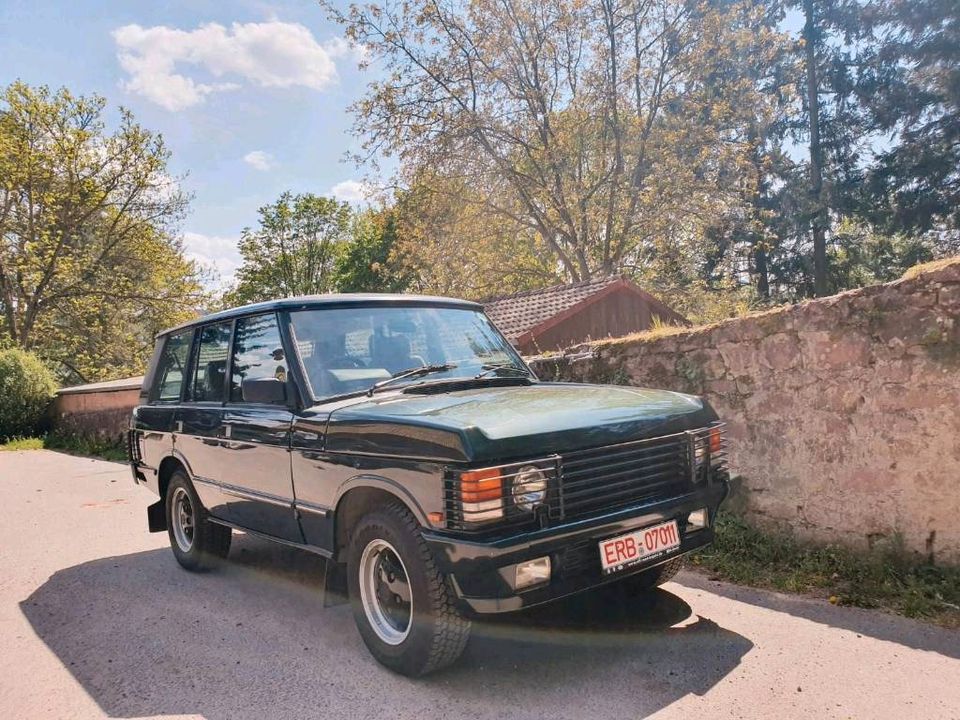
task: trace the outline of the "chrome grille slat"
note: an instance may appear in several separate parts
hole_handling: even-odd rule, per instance
[[[638,453],[634,452],[629,454],[619,454],[615,457],[623,459],[617,459],[612,462],[594,465],[590,465],[591,460],[579,460],[569,463],[565,461],[565,467],[571,472],[582,467],[592,471],[596,471],[606,467],[613,467],[619,465],[635,463],[639,460],[646,461],[652,461],[661,458],[675,457],[680,450],[676,447],[672,447],[662,452],[656,453],[645,453],[638,458]]]
[[[604,478],[608,480],[621,477],[625,475],[656,474],[663,469],[675,468],[679,462],[683,462],[682,458],[676,457],[672,459],[654,464],[644,464],[640,469],[635,465],[617,471],[603,474]],[[585,484],[592,484],[597,474],[579,471],[576,475],[569,473],[564,473],[565,483],[565,492],[569,492]],[[638,481],[642,480],[638,476]]]
[[[668,482],[676,479],[677,473],[675,469],[666,469],[661,472],[639,478],[631,478],[614,482],[605,483],[603,487],[605,491],[614,490],[623,487],[632,487],[641,488],[661,483],[661,479],[665,478]],[[568,485],[566,489],[565,496],[568,506],[580,498],[595,494],[595,488],[581,485],[579,489],[571,491]]]

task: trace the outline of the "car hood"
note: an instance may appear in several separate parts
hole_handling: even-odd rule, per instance
[[[358,452],[472,462],[498,462],[663,435],[706,425],[717,418],[714,410],[700,397],[662,390],[631,387],[562,383],[538,383],[503,387],[481,387],[449,392],[384,394],[333,409],[327,426],[326,449],[332,452]]]

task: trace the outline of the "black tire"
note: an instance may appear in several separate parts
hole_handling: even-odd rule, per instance
[[[651,590],[671,580],[681,570],[685,563],[685,556],[681,556],[672,559],[662,564],[623,579],[621,583],[621,588],[630,592],[641,592]]]
[[[174,556],[180,565],[189,571],[207,571],[214,567],[227,556],[231,543],[232,533],[230,528],[210,522],[208,514],[202,505],[189,479],[184,471],[176,470],[172,475],[168,486],[165,500],[168,535]],[[189,510],[192,515],[192,530],[186,543],[184,536],[185,524],[175,515],[184,499],[189,503]]]
[[[452,664],[461,654],[469,637],[471,623],[459,613],[454,604],[452,593],[445,578],[438,570],[431,553],[420,533],[420,526],[410,512],[400,504],[390,504],[364,515],[352,530],[347,556],[347,575],[349,595],[355,621],[364,643],[378,662],[400,674],[413,677],[421,676]],[[374,562],[382,580],[383,561],[377,553],[364,561],[365,553],[372,552],[379,546],[390,546],[382,548],[384,553],[396,553],[401,565],[393,566],[406,576],[405,590],[409,591],[412,610],[406,620],[406,636],[391,643],[385,641],[368,616],[361,589],[362,573]],[[397,603],[402,601],[396,594]]]

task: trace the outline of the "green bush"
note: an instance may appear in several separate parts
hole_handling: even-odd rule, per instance
[[[18,349],[0,350],[0,442],[17,437],[28,437],[43,433],[47,409],[57,387],[57,383],[50,372],[36,356]]]

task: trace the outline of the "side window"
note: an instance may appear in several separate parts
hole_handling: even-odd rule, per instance
[[[175,402],[179,401],[186,372],[193,332],[188,331],[176,335],[172,335],[165,338],[163,348],[156,371],[152,396],[156,402]]]
[[[285,383],[287,375],[287,361],[284,354],[276,314],[268,314],[237,320],[232,363],[232,372],[230,398],[232,402],[243,402],[242,384],[245,379],[264,379],[273,378]]]
[[[205,401],[222,401],[224,397],[225,378],[231,328],[231,324],[228,322],[204,327],[201,332],[191,399],[198,402]]]

